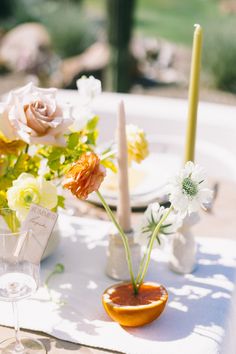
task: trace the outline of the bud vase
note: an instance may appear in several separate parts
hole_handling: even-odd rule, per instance
[[[173,234],[172,237],[170,249],[169,268],[173,271],[180,274],[184,274],[191,273],[195,270],[197,265],[196,258],[196,244],[194,236],[191,231],[191,227],[199,221],[199,215],[193,212],[190,216],[186,216],[183,222],[182,226],[177,233]]]
[[[109,234],[109,242],[107,251],[107,255],[106,274],[113,279],[125,281],[130,279],[124,246],[121,238],[119,234],[114,232],[114,233]],[[134,242],[133,231],[126,233],[131,253],[134,274],[137,274],[139,266],[141,259],[141,249],[140,245]]]

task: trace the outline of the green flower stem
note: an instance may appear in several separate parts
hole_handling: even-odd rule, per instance
[[[100,161],[102,161],[110,157],[113,157],[116,153],[117,155],[118,150],[117,152],[117,149],[113,149],[115,150],[111,150],[106,153],[102,155],[101,154]]]
[[[171,206],[168,211],[164,214],[159,222],[156,226],[151,237],[147,255],[145,254],[146,261],[145,262],[142,270],[142,274],[139,278],[138,289],[143,282],[145,276],[150,262],[151,250],[152,252],[153,245],[160,228],[162,224],[167,218],[173,209],[173,206]],[[143,263],[142,261],[141,263]]]
[[[142,273],[142,271],[144,264],[145,260],[146,260],[148,248],[150,244],[150,240],[151,240],[150,238],[148,245],[145,250],[145,252],[142,258],[139,268],[138,274],[135,281],[136,283],[137,284],[138,284]]]
[[[136,284],[133,272],[132,265],[130,250],[128,242],[128,239],[121,227],[115,218],[114,215],[104,199],[99,191],[96,191],[97,194],[104,208],[109,216],[111,220],[114,224],[119,232],[123,242],[125,250],[126,258],[131,279],[132,284],[133,286],[134,294],[136,294],[138,293],[138,289]]]
[[[28,153],[29,148],[29,144],[27,144],[25,148],[25,153]]]
[[[47,277],[44,283],[44,284],[48,289],[49,285],[49,282],[52,277],[57,274],[63,273],[64,271],[64,265],[60,263],[59,263],[57,264],[56,264],[54,269]]]
[[[4,214],[4,210],[1,214],[1,215],[5,221],[7,225],[13,234],[19,231],[20,225],[19,220],[17,219],[15,211],[11,210],[8,211],[10,212],[5,212]]]

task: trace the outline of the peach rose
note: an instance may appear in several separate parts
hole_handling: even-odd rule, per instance
[[[77,198],[82,199],[87,199],[88,195],[93,192],[98,190],[106,174],[105,167],[100,164],[100,160],[96,154],[92,152],[88,152],[83,154],[79,160],[73,164],[65,176],[66,179],[63,183],[64,188],[69,189]]]
[[[65,143],[63,135],[65,134],[67,127],[73,123],[73,121],[70,116],[70,110],[68,110],[68,117],[63,111],[56,101],[56,94],[57,90],[53,88],[49,89],[42,89],[36,87],[31,83],[21,88],[13,91],[9,95],[5,104],[2,105],[3,107],[0,118],[0,130],[7,139],[12,140],[20,139],[29,144],[39,144],[64,145]]]

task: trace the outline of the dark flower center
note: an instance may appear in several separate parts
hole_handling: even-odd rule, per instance
[[[182,183],[182,189],[184,193],[185,194],[190,197],[194,197],[198,192],[198,184],[191,179],[190,177],[185,177]]]

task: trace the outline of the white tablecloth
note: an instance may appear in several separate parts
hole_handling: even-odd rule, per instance
[[[54,254],[42,263],[42,282],[53,269],[56,263],[63,263],[65,267],[65,272],[52,278],[50,282],[50,296],[46,288],[41,287],[32,299],[24,300],[19,304],[21,327],[45,332],[58,338],[86,345],[113,350],[124,353],[137,354],[167,353],[196,354],[236,353],[235,334],[235,303],[231,302],[234,290],[236,271],[236,242],[220,239],[198,239],[198,269],[192,274],[183,276],[175,274],[168,270],[167,262],[168,254],[164,251],[154,251],[147,279],[160,282],[169,290],[169,302],[162,316],[156,321],[151,324],[141,328],[127,329],[110,320],[103,308],[101,302],[101,295],[104,289],[115,282],[105,276],[104,272],[106,257],[107,233],[111,225],[107,222],[64,216],[60,216],[60,225],[63,230],[61,244]],[[0,325],[12,325],[12,311],[10,303],[0,302]]]

